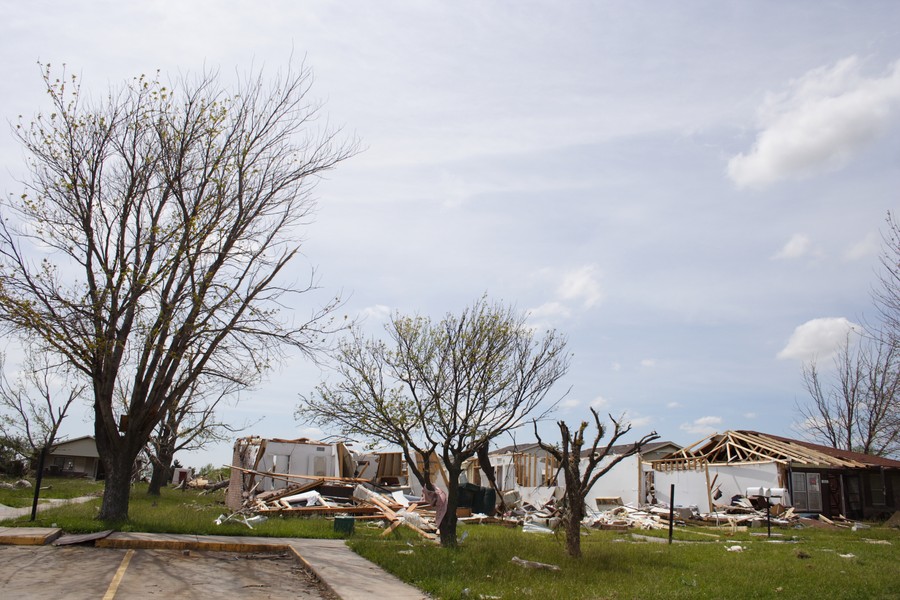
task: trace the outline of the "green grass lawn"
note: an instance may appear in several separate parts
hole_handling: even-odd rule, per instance
[[[353,549],[406,581],[441,599],[470,598],[616,599],[687,598],[807,598],[825,593],[831,599],[900,598],[900,531],[876,528],[858,531],[782,530],[783,541],[774,543],[748,532],[711,541],[672,544],[635,540],[631,534],[593,531],[582,537],[584,557],[577,561],[566,556],[563,536],[524,534],[520,530],[494,526],[472,526],[461,529],[470,533],[458,550],[448,550],[429,545],[406,535],[387,541],[368,538],[353,539],[350,543]],[[513,556],[559,566],[560,572],[525,569],[509,561]],[[728,552],[725,547],[741,545],[743,552]],[[865,538],[891,543],[868,543]],[[854,554],[846,559],[840,554]]]
[[[859,530],[773,529],[775,543],[767,540],[764,529],[733,533],[699,527],[677,528],[673,545],[635,538],[632,533],[666,538],[667,532],[626,532],[588,531],[582,538],[584,557],[577,561],[566,556],[563,535],[522,533],[521,529],[490,525],[461,526],[460,533],[468,533],[459,549],[444,549],[423,540],[405,527],[382,539],[380,527],[359,520],[349,541],[351,548],[406,581],[441,599],[504,598],[578,599],[729,598],[804,598],[825,593],[831,599],[900,598],[900,530],[877,527]],[[333,531],[333,521],[322,518],[273,518],[251,529],[240,523],[215,524],[215,519],[224,512],[224,490],[202,496],[198,492],[164,489],[161,498],[147,497],[145,484],[133,488],[128,521],[119,524],[97,521],[100,500],[41,511],[33,524],[25,517],[4,525],[58,526],[73,534],[109,529],[150,532],[324,538],[342,537]],[[509,561],[513,556],[559,566],[560,572],[525,569]],[[54,482],[53,486],[62,497],[84,495],[85,488],[65,490]],[[726,547],[743,546],[743,552],[727,552]]]
[[[40,499],[49,499],[70,498],[102,494],[104,483],[88,479],[57,477],[44,476],[42,480]],[[29,488],[0,489],[0,504],[12,507],[30,507],[33,501],[34,487]],[[35,483],[35,478],[27,478],[33,487]],[[8,483],[14,483],[16,479],[2,479]]]
[[[252,529],[239,522],[227,522],[220,525],[214,524],[218,516],[231,512],[224,506],[224,489],[205,495],[193,490],[182,491],[164,488],[159,498],[146,495],[147,485],[138,483],[132,489],[128,521],[118,523],[100,521],[96,518],[100,508],[100,498],[82,504],[61,506],[39,512],[35,521],[30,521],[30,515],[7,522],[3,525],[45,527],[56,526],[68,533],[85,533],[112,529],[127,532],[175,533],[209,535],[251,535],[275,537],[338,538],[343,536],[333,531],[333,522],[323,518],[313,518],[309,519],[274,517]],[[102,491],[102,482],[97,484]]]

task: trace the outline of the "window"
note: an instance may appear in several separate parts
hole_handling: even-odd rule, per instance
[[[871,498],[872,506],[884,506],[886,502],[884,482],[881,473],[867,473],[866,477],[868,481]]]
[[[800,511],[812,511],[817,512],[822,510],[821,478],[819,473],[794,472],[792,475],[792,489],[793,504],[796,509]]]

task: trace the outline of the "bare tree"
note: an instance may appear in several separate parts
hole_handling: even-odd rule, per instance
[[[860,335],[848,336],[834,357],[833,371],[822,372],[815,360],[803,366],[803,378],[809,397],[809,403],[798,403],[797,409],[803,420],[800,427],[816,441],[835,448],[883,456],[893,455],[900,451],[900,424],[897,419],[900,408],[900,348],[884,343],[882,339]]]
[[[587,421],[582,421],[578,429],[572,431],[564,421],[557,421],[561,435],[561,445],[546,444],[538,434],[537,421],[534,421],[534,430],[539,446],[557,460],[564,475],[565,485],[565,500],[562,518],[566,533],[566,545],[568,554],[575,559],[581,557],[580,532],[585,513],[585,498],[596,482],[624,459],[640,452],[643,446],[660,437],[655,431],[648,434],[622,451],[618,452],[598,470],[598,466],[609,456],[616,442],[631,431],[631,423],[624,423],[624,418],[616,419],[608,415],[613,424],[612,435],[604,447],[598,448],[607,430],[602,423],[596,410],[591,407],[596,433],[588,451],[584,452],[585,432],[589,425]]]
[[[879,324],[873,328],[879,332],[886,342],[896,347],[900,342],[900,224],[892,213],[888,212],[886,219],[886,230],[883,235],[883,249],[881,257],[882,268],[879,273],[878,280],[879,284],[873,292],[873,297],[879,316]]]
[[[63,365],[51,363],[51,355],[38,352],[31,346],[26,346],[23,368],[15,384],[9,381],[5,372],[5,357],[0,356],[0,425],[0,435],[7,439],[18,439],[26,445],[22,450],[35,462],[36,479],[32,509],[31,520],[35,519],[45,463],[47,455],[57,438],[60,427],[73,404],[83,396],[86,386],[72,377],[72,373]]]
[[[499,303],[493,304],[483,297],[457,315],[449,314],[437,324],[426,318],[394,315],[386,327],[390,343],[365,339],[358,333],[341,343],[336,357],[338,382],[321,384],[311,398],[302,398],[297,416],[322,425],[336,427],[343,433],[381,439],[402,447],[410,470],[426,490],[432,489],[431,474],[418,468],[416,454],[423,454],[426,470],[433,452],[440,456],[448,475],[447,509],[439,525],[442,544],[455,547],[459,482],[464,462],[503,433],[520,426],[538,411],[554,383],[567,372],[569,361],[564,338],[552,330],[539,337],[525,324],[526,317]]]
[[[797,427],[818,442],[837,448],[885,456],[900,455],[900,224],[889,211],[886,218],[887,229],[884,234],[878,284],[872,295],[878,317],[868,322],[864,330],[850,333],[835,355],[833,369],[821,369],[816,360],[804,364],[802,374],[810,400],[796,404],[802,421]]]
[[[230,380],[240,372],[251,386],[289,347],[312,354],[336,325],[331,319],[340,302],[333,298],[304,319],[281,312],[292,296],[314,289],[314,273],[305,285],[283,272],[298,253],[300,228],[306,224],[315,205],[310,192],[318,176],[354,153],[356,148],[336,141],[335,132],[313,128],[319,110],[308,98],[311,77],[308,68],[292,69],[268,81],[259,73],[240,78],[232,90],[220,86],[216,73],[181,79],[170,88],[153,78],[139,77],[97,102],[81,94],[75,77],[54,78],[48,65],[44,77],[52,108],[14,130],[27,154],[30,173],[24,193],[3,199],[0,226],[0,320],[9,330],[63,357],[89,381],[93,392],[94,431],[107,478],[100,519],[127,519],[132,463],[168,410],[179,403],[198,378]]]

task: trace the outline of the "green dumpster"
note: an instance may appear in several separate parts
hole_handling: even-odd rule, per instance
[[[355,517],[351,516],[336,516],[334,520],[334,531],[337,533],[341,533],[347,535],[351,535],[354,531]]]

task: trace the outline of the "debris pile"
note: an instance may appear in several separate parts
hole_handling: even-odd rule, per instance
[[[437,540],[434,511],[429,504],[416,497],[408,496],[401,492],[375,486],[367,480],[354,478],[291,475],[276,477],[286,482],[285,487],[258,492],[256,486],[245,492],[242,506],[230,515],[219,517],[217,523],[235,520],[251,526],[247,521],[251,515],[267,518],[274,515],[289,516],[351,516],[358,520],[384,521],[386,525],[384,536],[401,526],[408,527],[427,539],[433,541]],[[243,470],[261,477],[272,477],[273,474]]]
[[[650,507],[646,509],[639,509],[628,505],[624,505],[594,514],[585,519],[584,524],[593,528],[605,530],[617,530],[638,529],[645,530],[668,528],[668,510],[660,507]]]

